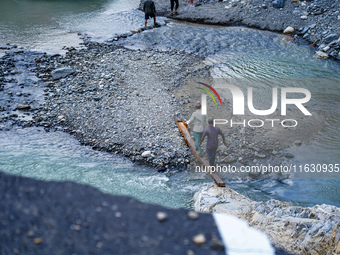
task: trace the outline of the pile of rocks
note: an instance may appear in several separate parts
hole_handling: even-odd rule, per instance
[[[233,190],[228,188],[219,188],[213,183],[203,187],[195,195],[195,210],[201,212],[220,212],[235,216],[244,219],[252,226],[265,232],[269,237],[274,246],[281,247],[294,254],[340,254],[340,230],[339,226],[340,218],[340,208],[328,205],[317,205],[313,207],[302,207],[294,206],[275,200],[271,200],[267,202],[255,202]]]

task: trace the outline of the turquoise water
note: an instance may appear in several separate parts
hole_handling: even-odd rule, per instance
[[[25,129],[14,129],[10,131],[0,131],[0,171],[22,176],[26,176],[43,180],[55,180],[60,181],[69,180],[93,186],[107,193],[133,196],[143,201],[153,203],[160,204],[169,207],[191,207],[193,194],[198,190],[202,182],[190,181],[188,173],[181,172],[168,177],[163,173],[158,173],[157,170],[146,167],[138,166],[133,165],[128,159],[102,152],[92,150],[91,147],[82,146],[71,136],[65,133],[59,131],[55,132],[46,132],[42,129],[36,128],[29,128]]]
[[[133,48],[152,48],[185,50],[191,52],[206,52],[214,66],[213,75],[220,79],[229,78],[238,79],[241,87],[245,89],[249,81],[254,81],[258,89],[266,89],[275,84],[279,86],[292,86],[291,79],[301,79],[294,86],[307,86],[313,96],[312,109],[332,109],[332,117],[327,119],[316,139],[298,148],[293,148],[296,162],[309,163],[316,161],[325,162],[338,162],[340,157],[339,136],[340,131],[339,90],[340,66],[334,62],[314,59],[310,48],[286,42],[282,35],[237,27],[231,28],[203,26],[175,22],[171,22],[167,25],[118,41]],[[126,159],[102,152],[94,151],[77,143],[73,137],[61,132],[48,132],[35,128],[7,130],[0,131],[0,171],[46,180],[70,180],[95,186],[107,193],[130,195],[144,201],[171,207],[192,207],[192,195],[203,185],[211,180],[190,180],[187,171],[168,176],[149,168],[135,165]],[[35,50],[52,53],[60,52],[63,46],[79,46],[80,39],[78,33],[87,34],[97,41],[105,41],[120,33],[124,33],[143,25],[143,13],[136,11],[139,0],[65,1],[22,0],[2,0],[0,4],[0,46],[8,43],[17,44]],[[326,203],[340,206],[340,179],[294,179],[282,181],[272,180],[228,181],[228,186],[256,200],[278,199],[296,204],[307,205]],[[268,93],[262,93],[261,97],[268,97]]]
[[[78,33],[89,35],[93,40],[102,41],[107,40],[117,33],[124,33],[132,29],[142,26],[144,14],[136,11],[139,1],[137,0],[75,0],[69,1],[65,0],[61,1],[53,0],[49,1],[45,0],[2,0],[0,3],[0,46],[9,43],[16,44],[34,50],[51,53],[59,53],[64,46],[77,46],[82,42]]]

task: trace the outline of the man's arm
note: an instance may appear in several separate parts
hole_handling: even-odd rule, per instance
[[[221,134],[223,141],[223,143],[226,147],[226,144],[225,137],[223,133],[221,133]]]
[[[206,135],[207,135],[206,132],[204,132],[201,138],[199,145],[201,148],[201,145],[204,140]]]
[[[192,120],[193,122],[194,116],[194,112],[191,116],[191,117],[187,122],[188,126]]]
[[[219,127],[218,133],[222,136],[223,142],[223,143],[226,147],[226,145],[225,137],[221,129]]]

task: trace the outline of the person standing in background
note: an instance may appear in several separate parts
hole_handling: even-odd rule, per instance
[[[170,15],[173,16],[173,10],[175,6],[175,14],[178,15],[177,8],[178,10],[179,4],[179,0],[170,0],[171,4],[171,11]],[[176,7],[175,5],[176,3]]]
[[[158,23],[156,21],[156,10],[154,2],[151,0],[147,0],[144,2],[143,9],[143,10],[145,14],[145,30],[147,27],[147,21],[151,16],[154,20],[154,25],[158,25]]]
[[[204,127],[206,123],[206,115],[202,115],[201,110],[201,102],[199,101],[197,101],[195,105],[196,111],[193,113],[192,113],[191,117],[187,123],[188,125],[191,123],[193,123],[194,127],[193,128],[193,132],[196,144],[196,148],[199,152],[199,156],[203,156],[202,148],[199,145],[200,141],[204,131]]]

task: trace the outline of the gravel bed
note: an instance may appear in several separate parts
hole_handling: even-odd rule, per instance
[[[198,65],[202,60],[201,56],[181,52],[136,51],[104,44],[91,44],[87,50],[70,50],[65,57],[59,56],[43,56],[36,59],[37,67],[35,71],[39,73],[38,77],[44,80],[45,86],[44,92],[46,103],[45,108],[49,110],[37,117],[35,121],[47,127],[54,126],[65,126],[64,130],[74,134],[83,144],[91,146],[95,149],[104,150],[115,153],[120,153],[134,161],[142,162],[155,167],[161,172],[171,168],[184,169],[189,162],[189,154],[188,150],[179,134],[176,121],[182,117],[178,108],[178,104],[188,104],[191,100],[178,100],[171,91],[178,86],[184,78],[198,72],[204,67],[192,68]],[[61,67],[70,67],[73,72],[70,76],[56,80],[51,76],[51,72]]]

